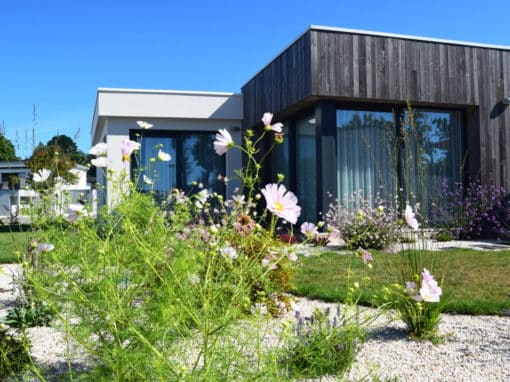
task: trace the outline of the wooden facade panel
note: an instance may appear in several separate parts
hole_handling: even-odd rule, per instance
[[[480,175],[483,182],[504,186],[510,190],[510,107],[498,103],[501,98],[510,96],[510,50],[468,45],[340,31],[317,29],[312,28],[245,85],[242,90],[245,104],[245,126],[254,126],[264,111],[283,112],[307,100],[317,100],[325,98],[339,102],[402,104],[409,100],[413,105],[464,110],[466,114],[467,144],[472,162],[468,164],[472,176]]]

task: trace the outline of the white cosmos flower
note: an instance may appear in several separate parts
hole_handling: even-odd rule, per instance
[[[158,160],[163,161],[170,161],[171,159],[171,158],[170,154],[167,153],[160,149],[158,152],[157,156]]]
[[[221,155],[228,151],[228,149],[234,146],[234,142],[229,132],[225,129],[220,129],[216,135],[216,139],[213,144],[215,150],[218,155]]]
[[[265,130],[268,131],[273,131],[276,133],[282,133],[283,129],[283,124],[279,122],[272,125],[271,124],[273,116],[273,114],[268,112],[266,112],[261,119],[264,125]]]
[[[73,222],[77,220],[81,217],[84,216],[88,216],[88,213],[84,205],[77,203],[75,204],[70,204],[68,207],[68,211],[65,217],[67,221]]]
[[[107,167],[108,163],[107,158],[103,156],[100,156],[100,157],[93,159],[91,159],[91,164],[99,168],[103,168]]]
[[[37,183],[41,183],[46,181],[49,177],[51,175],[51,171],[47,169],[41,169],[33,174],[33,181]]]
[[[89,154],[99,156],[106,156],[107,154],[107,144],[101,142],[90,148],[89,153]]]
[[[152,185],[153,184],[153,180],[145,175],[143,175],[143,182],[148,185]]]
[[[137,125],[141,128],[146,130],[152,128],[153,126],[154,125],[147,122],[140,120],[135,122],[137,123]]]

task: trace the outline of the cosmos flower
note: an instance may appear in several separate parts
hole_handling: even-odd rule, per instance
[[[106,158],[107,157],[101,156],[100,157],[92,159],[91,160],[91,164],[99,168],[103,168],[107,167],[108,163],[108,162]]]
[[[267,267],[271,270],[277,269],[277,267],[274,261],[277,258],[272,254],[268,254],[270,255],[266,255],[262,260],[261,263],[263,267]]]
[[[404,212],[404,220],[407,225],[415,230],[419,229],[419,224],[411,207],[412,206],[406,205],[406,208]]]
[[[158,160],[165,162],[166,161],[170,161],[171,159],[171,158],[170,154],[167,153],[160,149],[158,152],[157,156]]]
[[[369,262],[373,261],[373,257],[371,253],[368,251],[360,247],[359,250],[360,251],[362,260],[364,264],[368,264]]]
[[[265,186],[261,191],[265,198],[268,210],[277,216],[295,225],[299,216],[302,208],[297,205],[298,201],[296,196],[291,192],[286,190],[285,186],[281,184],[280,185],[272,183]]]
[[[47,169],[40,169],[40,170],[34,173],[33,176],[33,181],[37,183],[41,183],[47,181],[50,175],[51,175],[51,171]]]
[[[300,229],[301,233],[302,233],[308,237],[314,236],[318,234],[318,230],[315,224],[309,222],[305,222],[301,225]]]
[[[153,184],[153,180],[145,175],[143,175],[143,182],[148,185],[152,185]]]
[[[137,142],[129,140],[130,139],[124,139],[121,145],[122,160],[125,161],[130,161],[130,158],[133,152],[134,151],[139,149],[141,145]]]
[[[46,253],[51,251],[55,248],[53,244],[47,243],[41,243],[37,245],[36,250],[37,252],[41,253]]]
[[[226,246],[220,249],[220,251],[221,256],[223,256],[223,257],[231,260],[235,260],[238,256],[237,252],[236,251],[233,247],[229,246]]]
[[[442,294],[442,290],[427,269],[424,269],[422,273],[421,272],[422,278],[422,284],[419,293],[423,300],[427,302],[439,302],[441,294]]]
[[[149,129],[153,127],[153,124],[151,124],[147,122],[139,120],[140,121],[136,121],[137,125],[141,128],[145,130]]]
[[[273,119],[273,114],[268,112],[265,112],[261,120],[264,123],[264,127],[265,131],[273,131],[278,134],[282,133],[283,129],[283,124],[279,122],[272,125],[271,126],[272,117]]]
[[[240,214],[237,220],[233,225],[234,229],[240,234],[244,236],[246,236],[255,229],[255,222],[249,215],[245,214]]]
[[[218,155],[221,155],[228,151],[228,149],[234,146],[234,142],[229,132],[225,129],[220,129],[216,135],[216,139],[213,144],[214,145],[214,149]]]
[[[84,206],[84,205],[78,203],[76,204],[70,204],[68,207],[68,211],[65,217],[67,221],[73,222],[77,221],[80,217],[87,216],[88,216],[88,213]]]
[[[97,156],[106,156],[107,154],[107,144],[101,142],[90,148],[89,153],[89,154]]]

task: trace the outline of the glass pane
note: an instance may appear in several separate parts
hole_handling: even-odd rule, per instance
[[[284,136],[284,140],[282,144],[276,144],[273,149],[271,156],[272,177],[271,181],[275,183],[277,174],[283,174],[285,177],[283,183],[289,189],[290,173],[289,145],[288,126],[285,122],[283,130]]]
[[[448,191],[440,188],[442,183],[451,187],[457,182],[462,181],[462,165],[463,161],[461,112],[455,111],[434,111],[417,109],[412,113],[406,112],[404,122],[405,122],[403,135],[405,148],[403,173],[406,195],[409,201],[415,200],[421,205],[422,215],[430,218],[430,211],[431,203],[439,202],[438,194]]]
[[[202,183],[210,192],[216,192],[223,195],[225,190],[224,182],[218,180],[219,175],[225,175],[225,156],[220,156],[215,154],[213,144],[215,138],[215,134],[192,134],[186,136],[183,140],[183,155],[184,181],[183,188],[187,191],[193,188],[192,182]]]
[[[176,165],[177,161],[176,148],[176,138],[155,136],[146,136],[142,138],[141,159],[141,166],[142,170],[139,181],[140,188],[147,191],[152,190],[159,194],[164,195],[171,191],[173,188],[177,187],[176,176]],[[159,149],[170,154],[172,160],[165,162],[156,160],[151,161],[151,158],[157,158]],[[143,182],[143,174],[154,181],[152,185],[148,185]]]
[[[317,219],[317,192],[316,163],[317,156],[316,153],[316,131],[315,120],[312,115],[297,122],[296,126],[297,130],[296,145],[296,161],[297,193],[299,204],[302,209],[300,221],[306,221],[315,222]]]
[[[397,178],[396,170],[397,166],[397,156],[395,150],[395,127],[393,113],[389,112],[359,111],[351,110],[337,110],[337,156],[338,160],[337,193],[339,201],[346,201],[355,193],[362,191],[364,197],[374,202],[377,195],[389,202],[393,199],[396,190]]]

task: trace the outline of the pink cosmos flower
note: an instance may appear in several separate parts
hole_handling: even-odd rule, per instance
[[[284,219],[292,224],[296,224],[298,217],[300,216],[301,208],[297,205],[298,201],[296,196],[291,192],[286,190],[285,186],[281,184],[280,185],[272,183],[265,186],[261,191],[265,198],[268,210],[280,218]]]
[[[221,155],[228,151],[228,149],[234,146],[234,142],[229,132],[225,129],[220,129],[216,135],[216,139],[213,144],[214,145],[214,149],[218,155]]]
[[[121,146],[122,160],[125,161],[130,161],[130,158],[133,152],[134,151],[140,149],[140,143],[126,139],[122,142]]]
[[[309,222],[305,222],[301,225],[300,229],[301,233],[302,233],[308,237],[314,236],[318,234],[318,230],[315,224]]]
[[[442,294],[442,290],[427,269],[424,269],[422,273],[422,284],[419,293],[423,300],[427,302],[439,302],[441,294]]]
[[[107,157],[101,156],[100,157],[92,159],[91,160],[91,164],[99,168],[103,168],[107,167],[108,163],[108,162],[106,158]]]
[[[368,264],[370,262],[374,260],[372,254],[368,251],[360,247],[359,250],[360,251],[362,260],[364,264]]]
[[[267,131],[273,131],[278,134],[282,133],[283,129],[283,124],[279,122],[272,125],[271,126],[272,117],[273,119],[273,114],[268,112],[265,112],[261,120],[264,124],[264,129]]]
[[[411,207],[412,206],[407,205],[405,210],[404,213],[404,220],[407,225],[415,230],[419,230],[419,224]]]
[[[297,257],[296,253],[292,252],[288,254],[288,260],[293,262],[297,261],[298,257]]]

